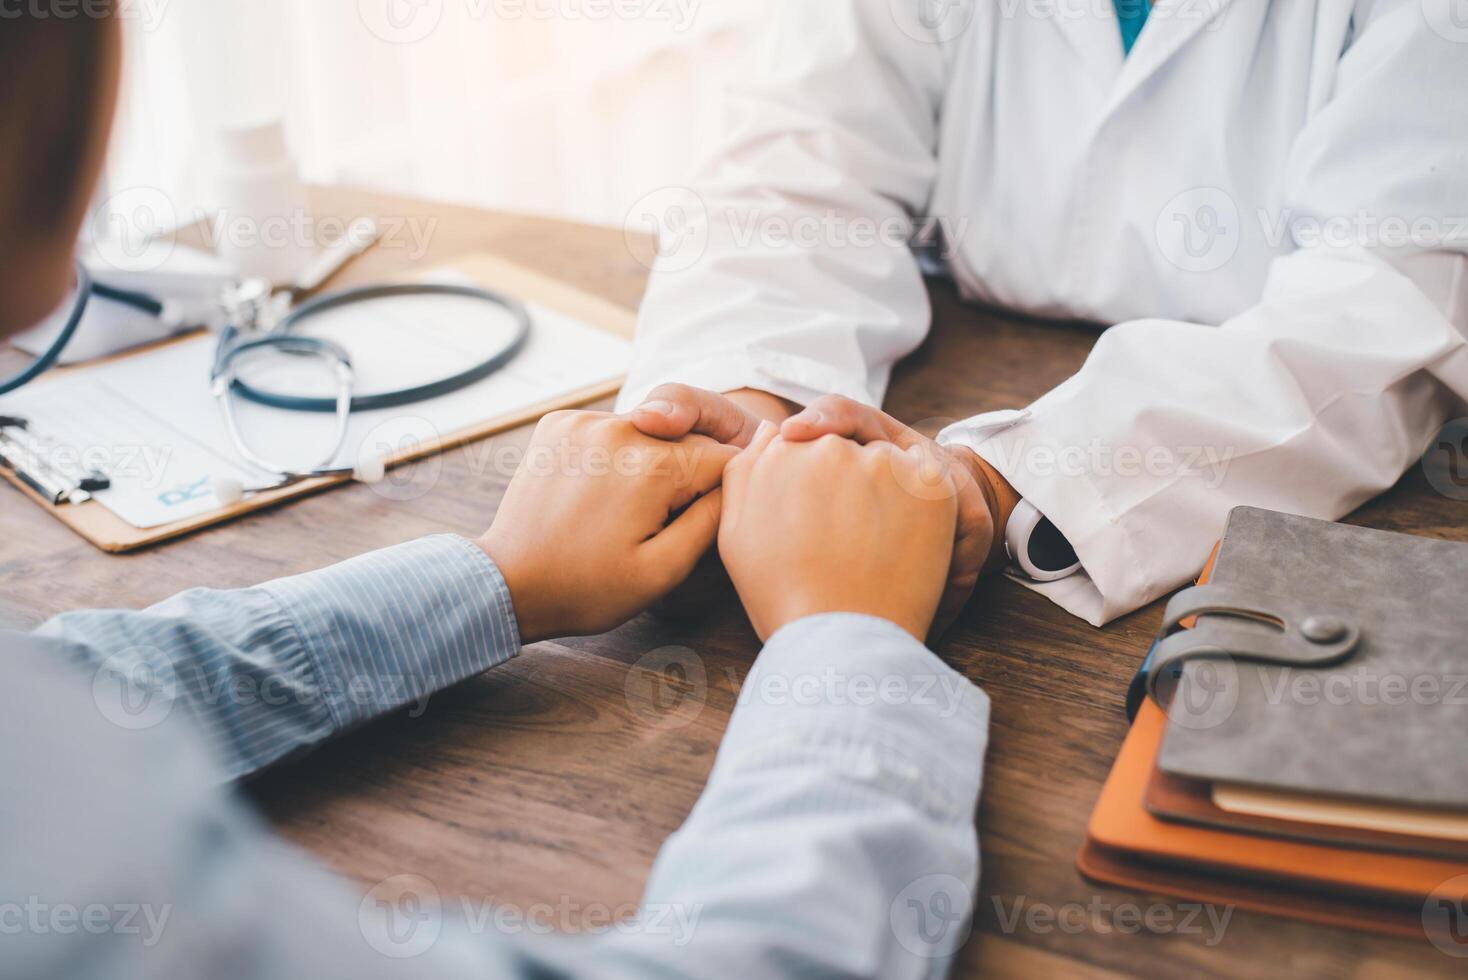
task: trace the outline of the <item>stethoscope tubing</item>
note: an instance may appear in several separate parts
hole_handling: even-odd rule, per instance
[[[529,313],[519,300],[481,287],[432,283],[411,283],[349,288],[323,295],[294,308],[269,335],[237,345],[227,357],[257,347],[290,350],[289,340],[301,342],[299,353],[321,352],[328,353],[350,366],[350,360],[340,347],[323,340],[293,336],[291,332],[312,317],[336,309],[376,299],[406,296],[442,295],[466,297],[492,303],[509,312],[515,322],[515,333],[500,350],[462,372],[431,382],[387,392],[352,396],[349,411],[367,411],[399,407],[451,394],[500,370],[522,350],[532,330]],[[292,411],[324,413],[340,411],[339,398],[298,396],[263,390],[233,377],[230,390],[244,399],[269,407]]]
[[[154,297],[138,292],[116,288],[94,281],[82,261],[74,262],[76,282],[76,298],[63,328],[47,350],[26,368],[10,378],[0,382],[0,395],[7,394],[23,386],[53,367],[57,362],[78,328],[93,296],[130,306],[148,315],[159,316],[164,312],[164,305]]]
[[[0,382],[0,395],[7,394],[23,386],[53,367],[79,326],[95,288],[92,278],[82,263],[78,260],[75,264],[77,298],[63,328],[49,348],[29,366],[10,378]]]

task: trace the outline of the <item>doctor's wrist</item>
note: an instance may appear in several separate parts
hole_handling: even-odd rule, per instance
[[[759,389],[744,388],[728,392],[725,396],[757,420],[765,420],[778,424],[798,411],[800,406],[788,400]]]
[[[982,571],[995,572],[1001,570],[1008,562],[1005,546],[1006,534],[1009,518],[1022,498],[1009,482],[993,466],[972,450],[961,446],[949,446],[949,450],[963,462],[978,486],[988,505],[993,527],[993,538]]]

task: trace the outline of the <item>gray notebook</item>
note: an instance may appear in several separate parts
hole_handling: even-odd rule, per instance
[[[1154,658],[1155,693],[1169,717],[1158,765],[1175,776],[1355,799],[1468,811],[1468,544],[1421,538],[1241,507],[1231,513],[1208,584],[1183,591],[1170,601]],[[1178,628],[1189,616],[1197,616],[1193,629]]]

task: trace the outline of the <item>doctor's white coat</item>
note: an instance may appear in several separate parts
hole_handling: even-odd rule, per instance
[[[1080,372],[1030,406],[960,421],[941,437],[980,452],[1075,545],[1086,573],[1039,588],[1096,625],[1166,593],[1197,573],[1231,506],[1244,503],[1318,517],[1338,518],[1390,485],[1419,458],[1445,420],[1468,412],[1468,0],[1158,0],[1132,52],[1124,58],[1112,0],[782,0],[773,6],[757,69],[726,100],[728,142],[687,193],[659,200],[682,236],[662,251],[640,314],[637,361],[620,403],[628,408],[658,383],[674,380],[719,390],[754,387],[802,402],[831,391],[880,405],[892,365],[922,341],[931,317],[918,264],[905,239],[917,224],[942,230],[950,269],[964,296],[1036,314],[1111,323]]]

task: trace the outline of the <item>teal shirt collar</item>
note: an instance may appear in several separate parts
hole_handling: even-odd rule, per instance
[[[1151,0],[1114,0],[1122,37],[1124,51],[1129,54],[1139,35],[1148,17],[1151,7]]]

